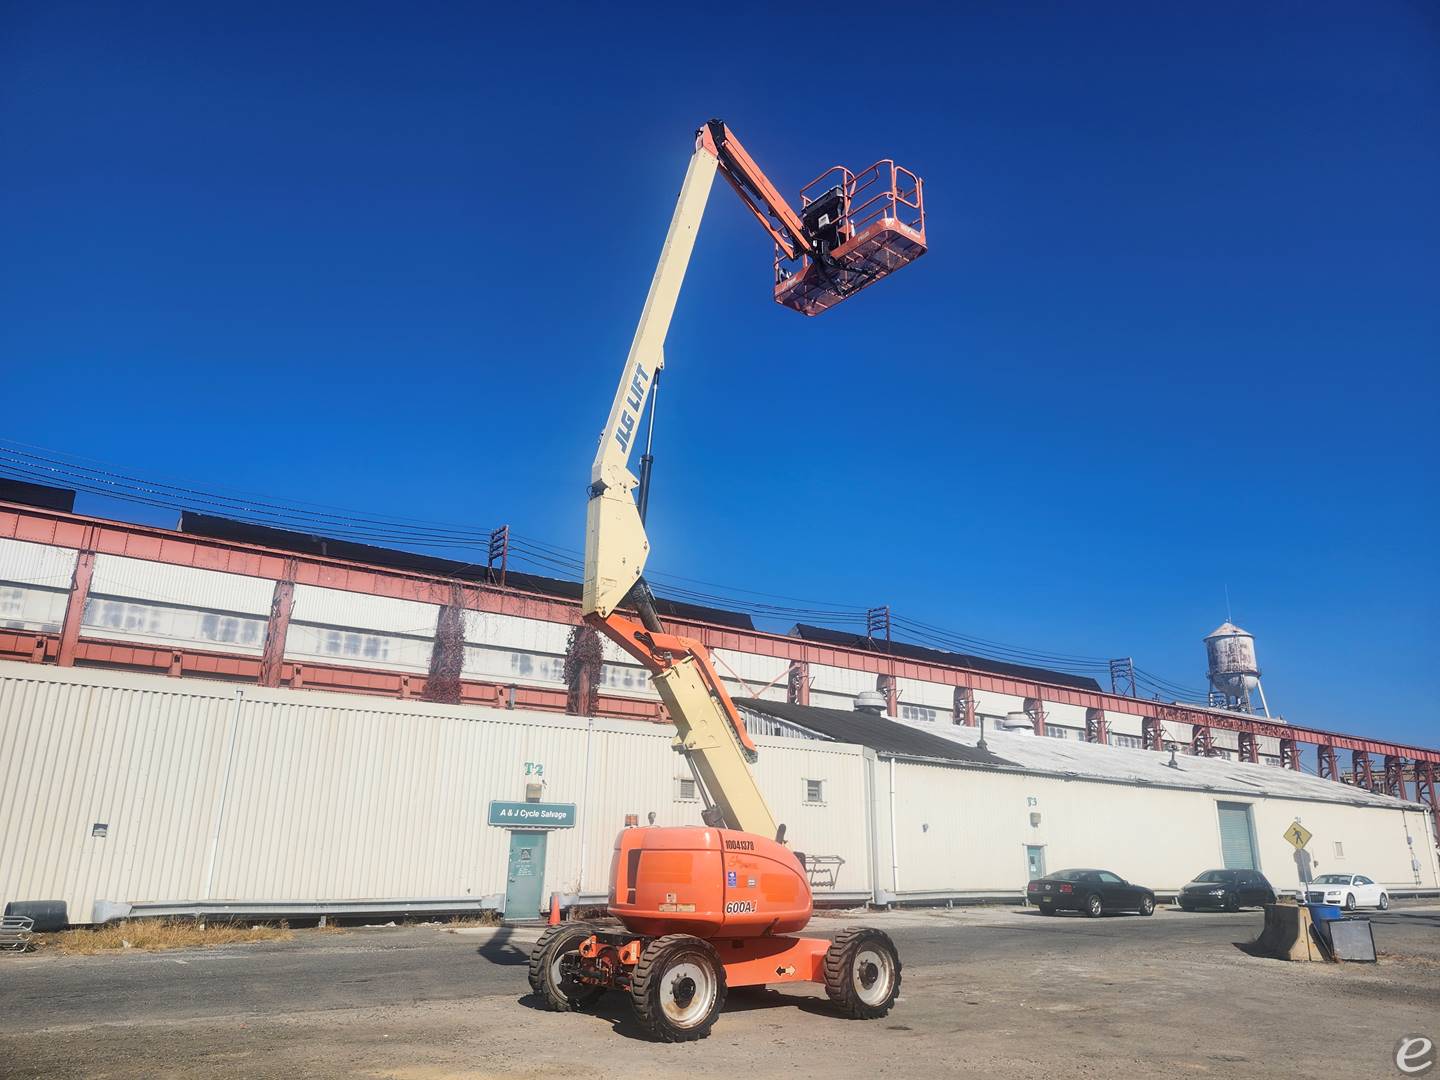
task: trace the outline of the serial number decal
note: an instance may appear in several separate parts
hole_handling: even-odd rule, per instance
[[[727,901],[724,906],[724,911],[727,915],[731,914],[754,913],[756,910],[756,903],[751,900],[746,900],[742,901]]]
[[[751,851],[755,850],[755,845],[753,841],[749,840],[737,840],[726,838],[724,847],[728,850],[738,850]]]

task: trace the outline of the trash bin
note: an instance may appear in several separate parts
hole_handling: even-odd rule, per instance
[[[1338,905],[1312,903],[1307,905],[1313,921],[1339,921],[1342,917],[1342,908]]]

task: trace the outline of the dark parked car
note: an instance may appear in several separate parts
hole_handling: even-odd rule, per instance
[[[1079,911],[1092,918],[1112,911],[1134,911],[1146,916],[1153,914],[1156,899],[1152,890],[1128,882],[1111,871],[1090,869],[1071,869],[1060,871],[1030,882],[1027,891],[1028,900],[1037,906],[1043,915],[1052,915],[1061,910]]]
[[[1256,906],[1275,903],[1276,895],[1268,880],[1256,870],[1215,869],[1205,871],[1183,887],[1177,895],[1177,902],[1182,909],[1189,911],[1206,906],[1235,912],[1244,906]]]

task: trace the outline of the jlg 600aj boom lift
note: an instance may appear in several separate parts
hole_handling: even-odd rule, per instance
[[[706,805],[703,826],[627,828],[616,839],[608,910],[625,928],[615,931],[581,923],[564,923],[545,932],[530,955],[530,984],[555,1010],[573,1011],[608,989],[629,993],[640,1022],[653,1036],[671,1042],[706,1036],[732,987],[807,981],[823,983],[832,1002],[849,1017],[876,1018],[889,1012],[899,988],[902,964],[888,936],[875,929],[848,928],[833,941],[795,936],[812,918],[812,897],[803,856],[790,850],[750,770],[756,748],[701,643],[663,630],[642,574],[649,547],[643,525],[650,471],[649,434],[639,480],[627,468],[640,423],[664,369],[663,344],[715,173],[722,173],[776,242],[776,301],[808,315],[818,314],[926,252],[921,180],[887,159],[858,173],[835,167],[803,189],[799,214],[783,199],[721,121],[710,121],[701,130],[592,470],[588,505],[583,616],[647,669],[678,731],[674,747],[688,758]],[[639,621],[619,611],[622,605],[639,613]]]

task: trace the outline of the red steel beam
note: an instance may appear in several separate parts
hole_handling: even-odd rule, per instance
[[[1213,747],[1210,728],[1206,725],[1195,725],[1192,730],[1192,752],[1197,756],[1211,757],[1213,753]]]
[[[95,551],[88,549],[78,553],[73,573],[65,614],[60,633],[56,661],[59,666],[74,666],[84,613],[94,569]]]
[[[1386,755],[1384,762],[1384,793],[1403,800],[1407,800],[1407,792],[1404,771],[1405,761],[1396,755]]]
[[[1238,755],[1240,760],[1251,763],[1258,763],[1259,759],[1258,746],[1258,739],[1253,733],[1243,731],[1238,734]]]
[[[1355,786],[1362,787],[1370,791],[1376,791],[1376,785],[1369,753],[1356,749],[1352,754],[1352,773]]]
[[[273,593],[271,610],[265,632],[263,653],[259,678],[260,686],[273,687],[280,685],[281,674],[294,598],[294,569],[292,560],[289,576],[276,582]]]
[[[1338,782],[1341,778],[1334,746],[1329,744],[1319,744],[1317,750],[1318,775],[1323,778],[1330,779]]]
[[[283,581],[288,563],[295,564],[295,582],[442,605],[449,602],[451,582],[447,579],[407,571],[375,568],[326,557],[305,555],[37,508],[0,503],[0,536]],[[663,620],[666,631],[694,638],[711,648],[727,648],[789,660],[822,664],[1021,697],[1036,697],[1036,683],[953,666],[917,661],[839,646],[823,645],[781,635],[679,620]],[[1218,710],[1125,697],[1110,693],[1041,683],[1039,698],[1044,702],[1092,708],[1291,741],[1330,745],[1339,750],[1392,755],[1440,765],[1440,750],[1274,722]],[[580,621],[576,602],[513,589],[479,588],[467,591],[476,609],[572,625]]]
[[[1036,735],[1042,736],[1046,735],[1046,713],[1043,700],[1039,695],[1025,698],[1023,705],[1024,712],[1031,719]]]
[[[952,700],[953,722],[969,727],[976,727],[976,715],[974,694],[972,689],[967,686],[956,686],[953,691]]]
[[[1086,721],[1085,738],[1087,742],[1103,745],[1108,745],[1108,727],[1104,710],[1092,707],[1086,709],[1085,723]]]
[[[792,661],[789,666],[787,688],[787,702],[794,704],[808,706],[810,701],[810,684],[809,665],[803,661]]]

